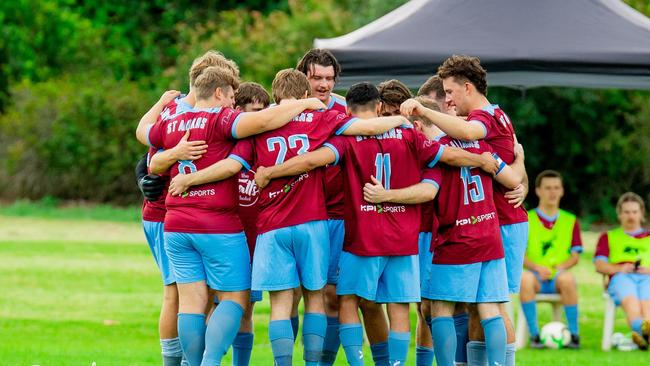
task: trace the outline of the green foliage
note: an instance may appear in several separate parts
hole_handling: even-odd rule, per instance
[[[14,106],[0,117],[0,193],[5,197],[23,197],[35,199],[48,195],[64,199],[81,199],[102,202],[128,203],[139,199],[134,182],[133,167],[145,148],[134,139],[134,126],[146,108],[152,101],[132,83],[124,81],[119,82],[93,74],[86,74],[73,77],[59,78],[36,84],[24,82],[12,90]]]

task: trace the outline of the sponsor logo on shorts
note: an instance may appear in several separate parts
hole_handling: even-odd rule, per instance
[[[457,219],[456,222],[456,226],[473,225],[482,222],[495,219],[496,217],[496,213],[494,212],[489,212],[491,213],[481,214],[483,215],[473,216],[473,215],[467,218]]]

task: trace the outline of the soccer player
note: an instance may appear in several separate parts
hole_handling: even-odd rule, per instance
[[[443,84],[442,79],[438,75],[434,75],[427,79],[424,84],[419,88],[417,95],[420,96],[426,96],[434,100],[437,105],[440,112],[453,116],[456,116],[456,112],[455,108],[451,103],[446,100],[446,95]]]
[[[539,337],[536,302],[535,297],[536,293],[559,293],[563,304],[571,336],[571,340],[567,347],[575,349],[579,348],[577,295],[577,287],[575,278],[569,269],[577,265],[582,248],[579,222],[575,215],[560,209],[560,201],[564,193],[562,178],[559,172],[551,170],[545,170],[538,175],[535,181],[535,192],[539,199],[538,207],[528,212],[530,232],[524,264],[526,270],[522,275],[520,299],[522,308],[529,328],[532,348],[544,348]]]
[[[363,183],[369,181],[372,176],[398,186],[415,183],[420,180],[419,167],[428,164],[434,165],[439,159],[489,167],[493,160],[484,156],[465,154],[457,149],[443,150],[436,142],[428,140],[408,126],[395,128],[376,136],[337,137],[320,149],[291,159],[282,164],[266,168],[258,167],[256,181],[260,187],[275,183],[276,178],[312,171],[341,159],[345,176],[345,213],[346,237],[339,267],[341,272],[337,289],[340,299],[340,336],[349,364],[356,365],[363,364],[362,343],[362,330],[357,313],[360,299],[389,303],[389,317],[391,321],[391,333],[389,337],[390,364],[398,365],[404,363],[410,339],[408,313],[408,303],[419,301],[419,275],[417,263],[417,234],[419,226],[419,207],[411,205],[370,205],[363,201],[362,192]],[[364,119],[376,118],[380,107],[378,90],[372,84],[361,83],[352,86],[345,97],[352,115]],[[423,187],[430,191],[434,188]]]
[[[236,177],[193,188],[180,197],[168,195],[166,200],[167,212],[165,219],[165,247],[174,268],[180,299],[178,322],[179,338],[185,355],[190,365],[211,364],[220,364],[221,359],[235,338],[243,312],[249,301],[250,277],[249,254],[241,224],[237,214]],[[155,124],[151,123],[163,108],[164,100],[156,104],[141,120],[136,132],[139,141],[146,142],[155,147],[168,149],[175,146],[189,128],[193,136],[207,141],[208,152],[195,161],[181,161],[173,164],[170,177],[202,169],[229,156],[250,165],[239,155],[237,149],[231,152],[236,140],[282,126],[290,119],[306,108],[322,108],[322,103],[314,99],[305,99],[259,112],[241,113],[231,108],[238,79],[228,70],[217,67],[208,67],[195,80],[196,102],[193,110],[186,111],[163,123]],[[216,291],[222,302],[211,316],[206,328],[204,313],[208,303],[208,286]]]
[[[491,104],[486,97],[487,93],[486,71],[482,67],[478,58],[464,55],[453,55],[438,68],[438,76],[442,79],[449,106],[455,106],[458,116],[467,116],[467,120],[427,109],[420,110],[444,132],[453,138],[468,141],[484,139],[493,151],[501,157],[506,164],[512,164],[515,158],[514,149],[516,140],[513,126],[508,116],[496,105]],[[521,185],[516,186],[514,191],[510,192],[501,184],[496,184],[494,188],[494,200],[499,218],[500,230],[505,252],[509,291],[512,295],[519,293],[523,263],[528,233],[527,212],[520,206],[525,197],[527,180],[525,173]],[[515,333],[505,303],[499,303],[501,314],[505,321],[508,337],[508,365],[513,365],[515,361]],[[482,342],[474,341],[468,343],[468,359],[485,359],[485,346]],[[470,318],[469,333],[472,340],[483,338],[475,316]],[[407,115],[418,106],[412,99],[402,104],[402,113]],[[469,308],[475,314],[475,308]]]
[[[596,269],[599,273],[609,276],[608,292],[617,305],[621,306],[625,312],[628,323],[633,331],[632,336],[633,340],[641,350],[647,350],[650,333],[650,232],[642,226],[645,221],[645,203],[639,195],[628,191],[620,197],[617,203],[616,209],[621,226],[602,234],[598,240],[594,260]]]
[[[322,355],[320,365],[329,366],[335,362],[340,343],[338,335],[338,299],[336,295],[336,284],[338,280],[338,262],[342,248],[344,235],[343,212],[343,187],[342,174],[339,166],[328,166],[325,170],[325,194],[330,244],[330,255],[327,279],[327,284],[324,289],[324,299],[325,313],[327,317],[327,326]],[[306,75],[311,88],[311,94],[323,102],[328,108],[346,114],[346,105],[344,100],[332,93],[333,89],[341,71],[339,63],[330,51],[322,49],[310,49],[298,62],[296,69]],[[294,313],[292,313],[292,326],[297,330],[298,321],[296,301],[294,305]]]
[[[380,115],[385,116],[400,115],[400,107],[402,103],[413,96],[407,86],[398,80],[392,79],[380,83],[377,87],[379,91],[381,103],[381,108]]]

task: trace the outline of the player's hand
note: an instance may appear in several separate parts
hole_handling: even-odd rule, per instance
[[[400,107],[400,112],[402,115],[407,117],[413,115],[420,115],[424,107],[416,100],[412,98],[410,98],[402,103]]]
[[[180,91],[174,90],[169,90],[165,92],[164,92],[160,98],[158,102],[163,105],[166,105],[174,99],[180,95]]]
[[[387,201],[388,197],[388,192],[378,180],[374,176],[370,176],[372,184],[368,183],[365,184],[363,190],[364,196],[364,200],[371,203],[381,203]]]
[[[641,266],[637,268],[636,273],[643,274],[650,274],[650,267],[647,267]]]
[[[499,166],[499,164],[492,154],[488,152],[485,152],[481,154],[483,162],[480,167],[481,169],[494,176],[498,172]]]
[[[178,174],[171,180],[168,191],[172,196],[179,196],[186,192],[191,186],[191,178],[189,174]]]
[[[159,199],[164,189],[165,183],[165,179],[158,175],[153,174],[149,174],[142,177],[138,182],[138,186],[144,197],[149,201],[153,202]]]
[[[527,193],[524,184],[520,184],[514,189],[505,193],[504,198],[508,199],[508,203],[514,205],[515,209],[516,208],[520,207],[523,203],[526,197]]]
[[[629,273],[633,273],[635,269],[635,265],[632,263],[621,263],[623,264],[619,264],[618,271],[618,272]]]
[[[539,275],[542,280],[550,280],[552,277],[552,271],[548,268],[543,266],[539,266],[536,271]]]
[[[262,189],[268,185],[270,181],[270,174],[269,168],[259,166],[256,171],[255,174],[255,182],[259,189]]]
[[[317,110],[326,109],[327,109],[327,106],[321,101],[317,98],[307,98],[301,100],[304,104],[305,109]]]
[[[190,130],[187,130],[184,135],[176,146],[172,149],[175,160],[196,160],[202,157],[207,151],[208,146],[204,140],[188,141],[190,134]]]

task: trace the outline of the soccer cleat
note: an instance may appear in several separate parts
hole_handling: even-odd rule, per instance
[[[544,344],[541,342],[540,337],[538,334],[537,336],[531,337],[530,340],[530,348],[535,349],[541,349],[545,348]]]
[[[644,337],[644,336],[636,332],[632,332],[632,338],[633,342],[637,345],[640,350],[644,350],[644,351],[648,350],[648,343]]]
[[[580,347],[580,340],[579,335],[575,335],[573,334],[572,333],[570,342],[565,346],[565,348],[572,349],[579,349]]]
[[[642,329],[642,335],[646,342],[649,343],[650,343],[650,320],[644,320],[642,324],[641,331]]]

